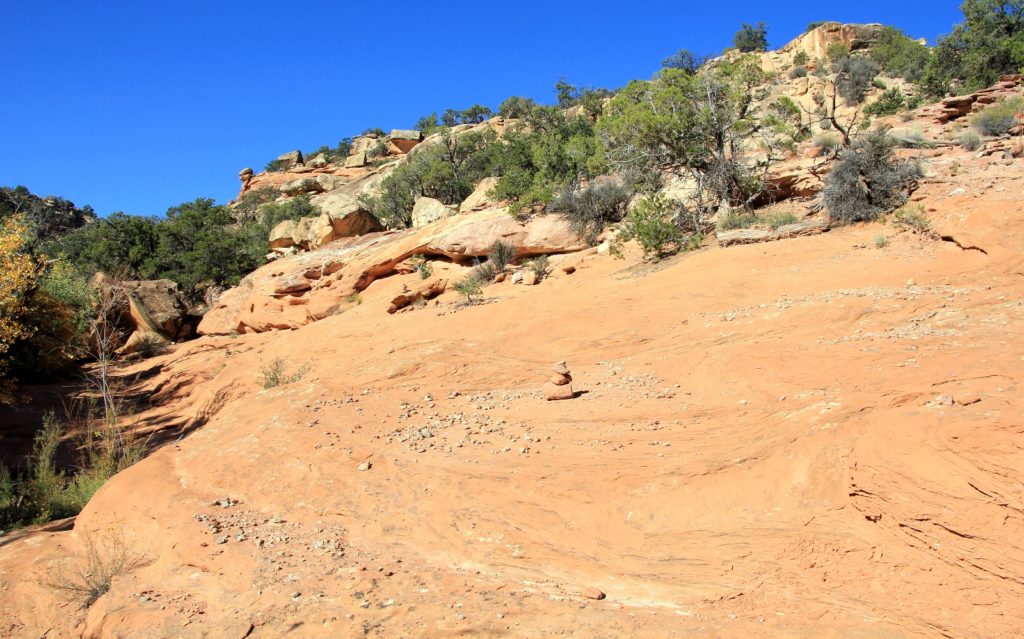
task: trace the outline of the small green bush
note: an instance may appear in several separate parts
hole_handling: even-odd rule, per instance
[[[482,293],[481,283],[476,274],[474,273],[457,283],[454,287],[457,292],[465,296],[467,304],[473,304]]]
[[[309,369],[308,364],[300,368],[291,374],[286,374],[286,361],[282,358],[276,358],[260,369],[259,373],[262,385],[264,389],[269,389],[299,381],[305,376]]]
[[[793,62],[794,66],[802,66],[806,65],[809,61],[809,55],[804,51],[800,51],[794,55]]]
[[[757,218],[752,212],[745,210],[732,210],[724,214],[718,216],[716,228],[721,231],[750,228],[758,222]]]
[[[827,46],[826,55],[830,62],[834,64],[838,63],[850,57],[851,53],[850,47],[846,44],[842,42],[835,42]]]
[[[796,79],[804,77],[808,75],[807,67],[803,65],[799,65],[792,68],[789,73],[789,79]]]
[[[525,266],[536,274],[538,281],[543,280],[550,272],[549,258],[545,255],[539,255],[527,262]]]
[[[492,246],[488,256],[488,263],[493,265],[497,272],[504,272],[508,266],[516,256],[516,247],[512,244],[498,239]]]
[[[916,162],[899,160],[893,153],[898,143],[883,129],[878,129],[864,136],[842,151],[838,161],[825,179],[823,201],[832,222],[836,224],[845,224],[860,221],[872,220],[901,206],[906,202],[912,183],[922,175],[920,167]]]
[[[41,580],[42,584],[64,595],[84,608],[88,608],[110,590],[113,578],[128,573],[149,563],[149,557],[138,551],[126,539],[121,528],[99,534],[83,533],[82,538],[84,553],[70,560],[58,562]]]
[[[772,213],[764,219],[765,221],[771,229],[776,230],[781,227],[799,222],[799,217],[792,213],[788,212]]]
[[[814,145],[822,149],[826,153],[830,153],[840,146],[841,141],[840,138],[837,134],[829,132],[823,132],[815,136],[814,141]]]
[[[888,245],[888,238],[883,234],[878,234],[875,238],[875,244],[876,248],[881,249]]]
[[[421,279],[425,280],[432,276],[433,272],[431,265],[424,255],[415,255],[411,261],[412,264]]]
[[[901,111],[906,105],[906,99],[902,91],[898,88],[893,88],[887,90],[863,110],[867,116],[878,117],[893,115]]]
[[[834,70],[837,74],[836,90],[846,103],[852,105],[860,104],[864,98],[879,70],[878,65],[869,58],[861,56],[849,56],[840,59],[834,63]]]
[[[902,206],[893,213],[893,221],[898,225],[909,229],[916,232],[925,232],[929,231],[931,227],[923,206],[919,204]]]
[[[976,151],[980,149],[982,145],[982,141],[980,135],[976,132],[972,130],[966,130],[959,135],[958,142],[961,147],[969,151]]]
[[[683,233],[674,220],[680,205],[659,194],[640,199],[626,216],[620,227],[619,239],[623,241],[635,240],[640,244],[645,257],[654,257],[659,259],[680,249]]]
[[[1016,124],[1016,114],[1024,111],[1024,97],[1015,97],[991,106],[972,116],[970,121],[973,128],[981,134],[988,136],[998,136],[1007,134]]]
[[[621,182],[614,179],[591,183],[578,190],[570,186],[563,189],[549,207],[567,220],[575,233],[590,244],[594,243],[606,224],[620,220],[626,204],[631,196],[631,191]]]

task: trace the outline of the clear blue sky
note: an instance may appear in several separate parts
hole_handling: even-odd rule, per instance
[[[375,126],[385,129],[411,127],[421,114],[480,103],[493,107],[512,93],[551,103],[553,86],[561,75],[576,85],[620,87],[632,79],[650,77],[662,59],[682,47],[702,54],[723,51],[741,22],[768,22],[771,47],[778,48],[803,31],[809,21],[881,22],[898,26],[914,37],[935,38],[961,20],[958,0],[937,0],[929,3],[865,0],[854,2],[679,2],[526,1],[485,3],[363,2],[89,1],[33,1],[6,3],[0,47],[0,63],[5,89],[0,105],[0,185],[24,185],[40,195],[62,195],[80,205],[91,204],[102,216],[118,210],[134,214],[162,214],[169,206],[203,196],[226,202],[238,193],[237,171],[248,165],[258,170],[279,154],[297,148],[309,150]]]

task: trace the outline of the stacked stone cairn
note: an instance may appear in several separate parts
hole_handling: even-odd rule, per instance
[[[570,372],[565,361],[560,361],[554,367],[554,373],[544,385],[544,393],[547,401],[571,399],[575,396],[571,385],[572,379]]]

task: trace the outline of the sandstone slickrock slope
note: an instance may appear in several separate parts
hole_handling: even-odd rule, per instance
[[[706,247],[658,263],[645,262],[631,245],[621,261],[585,247],[555,215],[521,223],[486,201],[418,229],[337,239],[316,250],[278,258],[226,293],[200,326],[204,337],[118,371],[130,394],[150,401],[131,421],[135,434],[160,444],[154,454],[110,480],[75,520],[0,537],[0,636],[21,637],[758,637],[1017,637],[1024,626],[1024,429],[1024,351],[1024,163],[995,138],[973,153],[949,143],[966,124],[922,109],[915,122],[932,147],[904,150],[921,158],[926,174],[912,197],[930,226],[912,230],[889,221],[823,230],[813,216],[751,244]],[[111,531],[148,561],[112,580],[110,590],[85,612],[41,584],[46,577]],[[512,242],[520,256],[552,253],[550,273],[532,287],[499,282],[485,287],[485,303],[467,304],[450,287],[497,238]],[[571,363],[572,400],[547,402],[539,382],[569,381],[563,358]],[[291,381],[267,389],[261,373],[278,361]],[[414,255],[434,256],[428,278],[407,262]]]

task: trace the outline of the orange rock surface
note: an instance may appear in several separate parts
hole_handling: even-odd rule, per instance
[[[423,285],[415,273],[392,275],[361,291],[362,303],[295,330],[201,338],[119,372],[154,407],[131,418],[132,427],[161,445],[152,455],[108,482],[75,521],[0,536],[0,637],[98,637],[1015,637],[1024,625],[1024,396],[1016,382],[1024,376],[1024,185],[1022,165],[954,151],[929,163],[930,176],[916,194],[936,234],[913,234],[876,222],[817,235],[729,248],[711,246],[651,265],[629,251],[625,262],[588,252],[553,259],[552,274],[537,286],[491,285],[483,290],[488,303],[465,306],[451,290],[421,309],[388,315],[388,303],[404,289]],[[109,592],[83,612],[40,582],[103,531],[114,531],[150,562],[114,579]],[[546,403],[537,385],[558,359],[570,360],[579,398]],[[258,371],[277,357],[302,379],[265,390]]]

